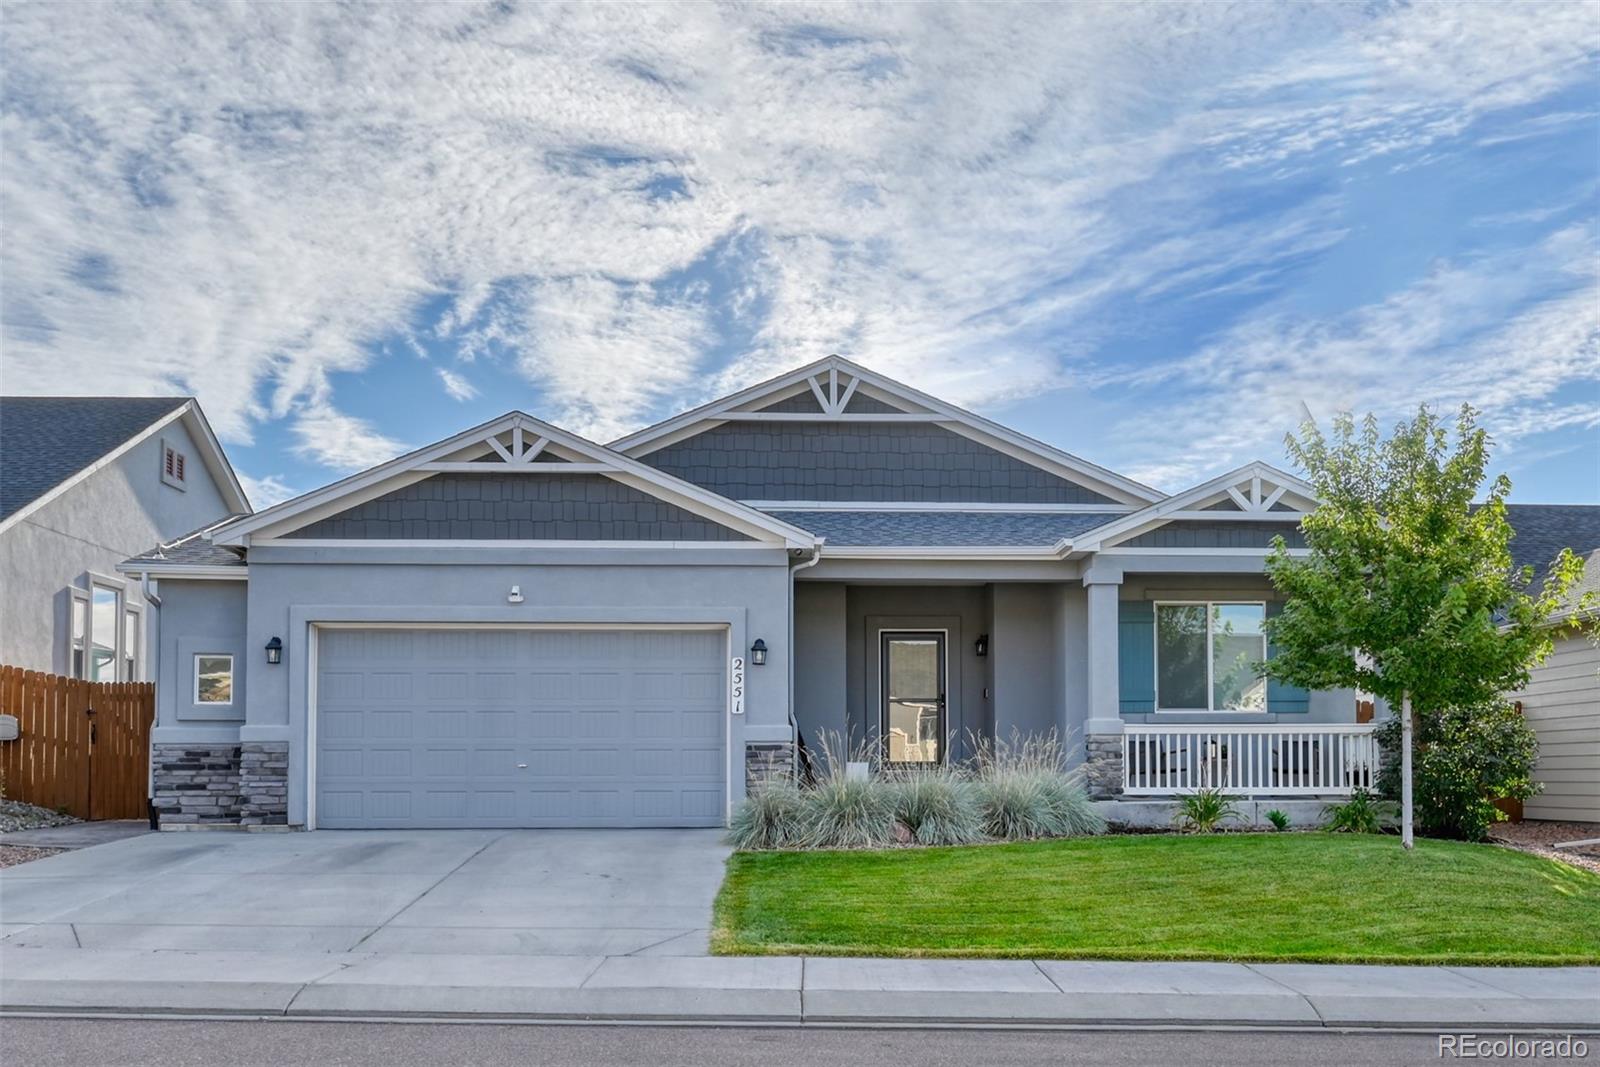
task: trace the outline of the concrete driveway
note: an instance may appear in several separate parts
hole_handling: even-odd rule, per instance
[[[424,830],[420,831],[323,831],[281,834],[198,832],[152,834],[39,860],[0,872],[0,934],[6,947],[211,950],[215,951],[569,955],[575,956],[706,955],[710,911],[728,851],[718,830]]]

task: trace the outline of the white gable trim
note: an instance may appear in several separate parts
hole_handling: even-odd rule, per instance
[[[839,357],[831,356],[696,408],[613,442],[611,448],[637,458],[728,421],[779,421],[920,422],[935,423],[1003,453],[1111,497],[1114,502],[1140,506],[1163,499],[1158,491]],[[758,412],[750,408],[804,391],[809,386],[825,410],[821,413]],[[895,413],[845,413],[845,391],[872,396],[903,409]],[[839,391],[833,385],[842,373],[854,380]]]
[[[463,471],[536,477],[542,474],[597,473],[759,540],[782,542],[786,547],[810,548],[817,540],[804,530],[657,470],[635,460],[517,411],[503,416],[330,485],[219,528],[210,538],[219,545],[248,545],[252,536],[274,538],[444,471]],[[534,456],[555,457],[558,451],[579,457],[573,462],[534,462]],[[509,432],[513,440],[510,449],[497,439]],[[473,457],[492,456],[494,461],[472,462]]]
[[[9,529],[107,467],[171,424],[181,421],[199,448],[199,457],[231,512],[248,512],[250,504],[224,452],[194,400],[190,399],[130,437],[118,446],[0,521],[0,532]]]
[[[1244,521],[1296,523],[1317,506],[1313,487],[1297,477],[1257,461],[1172,496],[1079,536],[1076,548],[1081,551],[1102,551],[1173,521]],[[1231,500],[1241,508],[1236,511],[1209,511],[1204,509],[1222,500]],[[1277,504],[1286,504],[1295,510],[1272,511]],[[1194,550],[1208,553],[1222,551],[1215,549]]]

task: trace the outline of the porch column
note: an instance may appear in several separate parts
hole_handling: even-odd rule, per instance
[[[1123,776],[1122,737],[1123,724],[1120,715],[1118,673],[1119,665],[1118,654],[1119,594],[1122,577],[1120,570],[1091,567],[1085,574],[1087,609],[1087,719],[1085,725],[1085,783],[1091,797],[1098,799],[1113,798],[1121,794]]]

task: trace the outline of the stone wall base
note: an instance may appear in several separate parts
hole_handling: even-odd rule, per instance
[[[239,784],[241,748],[238,744],[213,745],[180,743],[152,745],[153,802],[163,826],[237,824],[241,813]]]
[[[1086,759],[1083,769],[1085,787],[1090,797],[1097,800],[1117,798],[1122,794],[1123,772],[1122,737],[1118,735],[1089,735],[1085,741]]]
[[[248,742],[241,745],[240,782],[240,824],[247,826],[287,826],[288,742]]]
[[[794,778],[796,746],[791,742],[753,742],[746,745],[745,754],[745,768],[746,792],[751,791],[768,782]]]

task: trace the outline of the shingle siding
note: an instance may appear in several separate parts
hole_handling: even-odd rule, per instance
[[[1085,513],[1051,514],[1006,512],[870,511],[786,511],[774,509],[768,513],[826,539],[829,547],[854,546],[1030,546],[1049,549],[1061,541],[1122,517],[1119,513]]]
[[[739,541],[751,538],[601,475],[577,475],[443,473],[328,517],[285,536],[293,538],[339,539]]]
[[[718,426],[639,458],[647,464],[733,499],[1113,504],[1110,498],[941,427],[918,423],[882,423],[794,422],[769,424],[733,423]]]
[[[1241,522],[1173,522],[1115,545],[1116,548],[1240,548],[1261,549],[1270,548],[1274,537],[1281,534],[1290,548],[1304,547],[1304,536],[1297,526],[1287,522]]]

